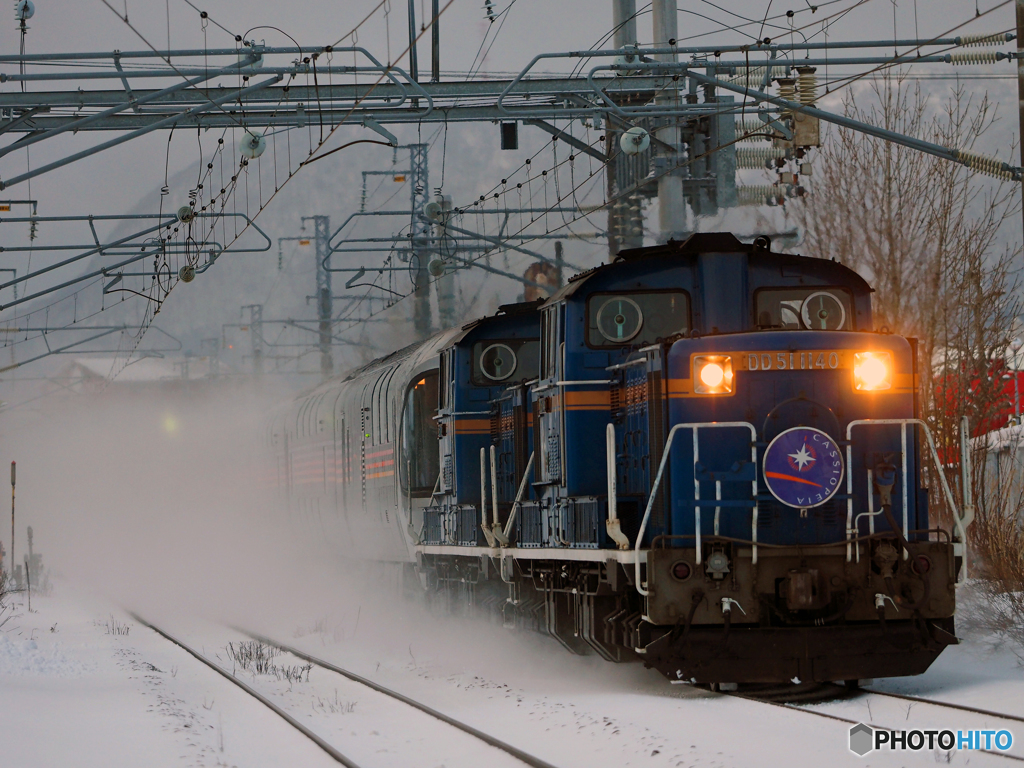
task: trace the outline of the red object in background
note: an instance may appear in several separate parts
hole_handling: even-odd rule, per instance
[[[979,437],[992,431],[1006,427],[1015,415],[1015,399],[1014,378],[1017,384],[1017,399],[1024,399],[1024,371],[1013,371],[1007,367],[1003,359],[994,361],[988,375],[993,380],[999,382],[997,387],[1002,396],[987,418],[982,420],[972,420],[970,427],[971,437]],[[980,386],[981,380],[977,374],[972,374],[969,388],[966,393],[962,393],[954,378],[949,376],[937,383],[935,391],[937,401],[943,404],[943,409],[949,418],[953,420],[959,412],[963,401],[970,402]],[[1020,407],[1024,411],[1024,402]]]

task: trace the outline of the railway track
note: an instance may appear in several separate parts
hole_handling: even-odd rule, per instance
[[[913,702],[952,711],[959,711],[1014,722],[1024,722],[1024,717],[915,696],[878,691],[865,688],[850,689],[836,684],[824,684],[810,687],[792,697],[784,697],[785,688],[765,688],[749,692],[720,692],[725,695],[771,705],[853,725],[863,722],[875,729],[894,730],[911,730],[906,724],[895,728],[885,725],[847,718],[830,712],[797,705],[798,701],[824,703],[841,699],[861,699],[869,697],[888,698]],[[1024,763],[1023,757],[991,749],[978,749],[974,751]]]
[[[416,709],[461,731],[533,768],[556,768],[553,765],[471,726],[455,719],[431,707],[371,681],[343,668],[261,635],[237,627],[233,629],[258,641],[294,656],[327,671],[340,675],[347,679]],[[285,709],[171,633],[133,612],[132,617],[139,623],[155,632],[219,674],[268,708],[303,735],[312,741],[338,763],[349,768],[363,767],[297,719]]]
[[[1000,713],[989,710],[944,702],[910,695],[879,691],[871,689],[861,689],[875,696],[881,696],[937,706],[948,709],[956,710],[1024,723],[1024,717]]]

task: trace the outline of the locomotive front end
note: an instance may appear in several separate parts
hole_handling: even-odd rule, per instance
[[[852,331],[853,299],[843,288],[788,288],[754,293],[756,331],[681,338],[647,354],[626,376],[662,387],[666,429],[660,454],[648,456],[651,489],[641,522],[647,555],[645,619],[663,632],[646,649],[647,660],[672,677],[711,683],[851,680],[922,673],[946,645],[956,642],[953,627],[956,579],[961,563],[950,532],[929,522],[928,489],[921,485],[922,462],[933,448],[925,425],[918,419],[916,353],[912,341],[892,334]]]

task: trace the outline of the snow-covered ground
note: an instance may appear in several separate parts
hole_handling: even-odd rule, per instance
[[[400,598],[384,572],[371,566],[346,567],[312,520],[286,515],[248,473],[248,453],[261,409],[239,399],[75,408],[0,426],[0,462],[18,459],[18,527],[34,526],[36,548],[53,574],[52,595],[32,599],[32,613],[17,594],[9,620],[0,629],[0,768],[160,766],[334,766],[326,754],[247,694],[129,616],[132,609],[232,668],[225,646],[244,637],[229,626],[249,627],[380,682],[563,768],[722,766],[928,765],[947,758],[933,753],[875,753],[860,759],[849,752],[847,723],[677,685],[638,664],[613,665],[592,657],[574,657],[550,640],[475,621],[437,615]],[[512,766],[515,761],[441,723],[315,667],[301,683],[249,675],[244,678],[364,768]],[[966,643],[947,650],[926,676],[877,682],[878,687],[1024,715],[1024,671],[1012,645],[978,628],[975,620],[957,628]],[[923,705],[863,697],[814,706],[823,712],[882,725],[911,728],[982,728],[984,717],[954,715]],[[953,765],[1003,765],[1007,759],[973,752],[951,755]],[[1014,755],[1024,756],[1024,724],[1017,724]],[[300,663],[279,657],[281,667]]]
[[[965,765],[1001,765],[1006,759],[979,753],[875,753],[859,759],[847,750],[847,724],[673,684],[636,664],[612,665],[593,658],[573,657],[548,640],[462,619],[438,617],[385,592],[375,598],[339,600],[308,616],[304,605],[277,600],[257,613],[190,610],[165,608],[148,617],[232,670],[226,645],[246,638],[227,625],[241,622],[424,702],[562,768],[616,766],[922,765],[937,762]],[[0,631],[0,765],[12,768],[43,766],[315,766],[335,764],[326,754],[255,700],[135,620],[109,599],[58,580],[50,597],[33,596],[32,613],[16,595],[11,618]],[[300,682],[236,672],[363,767],[516,766],[517,761],[425,715],[318,667]],[[968,633],[965,644],[948,650],[924,677],[878,681],[874,687],[1024,715],[1024,667],[1011,645],[995,646],[987,636]],[[924,705],[865,697],[814,706],[842,717],[899,728],[984,728],[985,717],[953,714]],[[1023,756],[1024,727],[1019,727],[1013,754]],[[284,655],[274,660],[281,668],[302,663]],[[131,605],[144,615],[148,606]]]

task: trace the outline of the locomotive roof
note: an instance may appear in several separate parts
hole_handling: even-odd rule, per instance
[[[655,258],[676,257],[686,257],[686,263],[694,260],[700,255],[746,253],[752,262],[771,263],[813,271],[832,279],[836,283],[871,292],[870,286],[858,273],[838,262],[797,255],[772,252],[767,238],[759,238],[752,244],[743,243],[731,233],[725,232],[695,233],[684,241],[669,240],[666,244],[620,251],[611,262],[580,273],[570,278],[565,286],[550,297],[546,303],[553,303],[573,295],[593,277],[613,271],[621,270],[624,264],[636,263]],[[757,241],[767,241],[767,246]]]
[[[448,346],[459,343],[469,335],[473,330],[490,321],[526,315],[537,312],[547,299],[541,298],[533,301],[508,304],[499,306],[498,310],[495,314],[475,319],[462,326],[458,333],[448,340]]]

